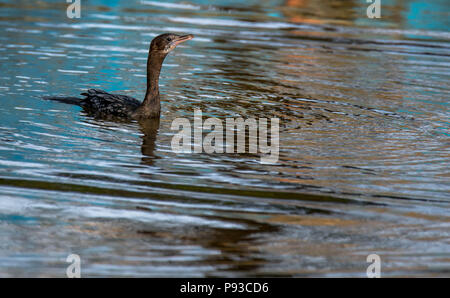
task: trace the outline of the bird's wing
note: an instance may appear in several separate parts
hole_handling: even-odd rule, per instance
[[[82,100],[83,104],[82,105],[86,110],[94,112],[96,114],[103,114],[121,116],[125,116],[121,114],[128,114],[133,111],[140,106],[141,102],[134,98],[129,96],[109,93],[103,90],[95,89],[90,89],[86,92],[80,93],[86,97]]]

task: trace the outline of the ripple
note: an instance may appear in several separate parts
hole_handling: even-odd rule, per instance
[[[171,8],[179,9],[194,10],[198,10],[202,7],[196,5],[180,3],[165,3],[153,1],[145,1],[141,0],[140,4],[141,3],[145,5],[155,6],[160,7],[172,9]]]

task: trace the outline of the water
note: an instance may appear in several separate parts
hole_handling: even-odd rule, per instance
[[[382,276],[450,276],[450,166],[449,69],[450,63],[449,2],[445,0],[425,1],[382,1],[382,19],[367,19],[365,1],[171,1],[82,1],[81,19],[67,19],[65,1],[0,1],[0,206],[0,277],[66,276],[66,257],[73,252],[81,256],[82,276],[219,277],[264,276],[366,276],[367,254],[378,253],[382,261]],[[201,109],[205,117],[280,118],[280,157],[275,165],[261,165],[259,154],[175,154],[171,149],[171,122],[178,117],[193,119],[193,109]],[[81,112],[79,107],[40,100],[43,95],[75,95],[91,87],[143,98],[145,90],[145,63],[150,39],[163,32],[194,34],[195,38],[176,49],[165,61],[161,77],[162,113],[160,123],[117,123],[92,119]]]

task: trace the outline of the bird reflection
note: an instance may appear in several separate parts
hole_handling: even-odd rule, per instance
[[[154,151],[158,132],[160,123],[160,117],[157,118],[140,120],[139,123],[141,131],[144,134],[142,143],[141,150],[143,156],[142,159],[142,163],[148,165],[153,166],[154,161],[157,157],[154,155]]]

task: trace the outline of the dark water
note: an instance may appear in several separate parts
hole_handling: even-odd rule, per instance
[[[366,276],[366,256],[376,252],[382,259],[382,276],[450,276],[450,114],[449,110],[450,80],[450,4],[447,0],[425,1],[382,1],[382,19],[366,18],[366,1],[289,0],[285,1],[82,1],[81,19],[67,19],[65,1],[0,1],[0,276],[66,276],[66,257],[73,252],[81,256],[82,276],[234,277],[254,276]],[[275,165],[261,165],[258,154],[176,154],[171,151],[172,120],[178,117],[193,119],[193,109],[202,109],[204,117],[280,118],[280,157]],[[176,49],[166,60],[161,76],[162,112],[160,123],[118,123],[96,120],[84,115],[78,107],[40,100],[43,95],[75,95],[92,86],[142,99],[145,91],[145,65],[149,41],[162,32],[191,33],[197,37]]]

